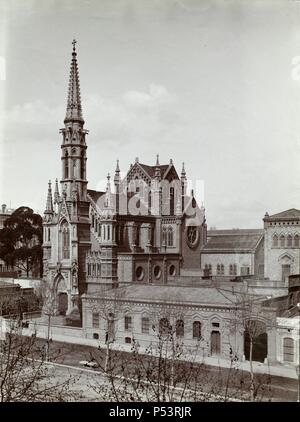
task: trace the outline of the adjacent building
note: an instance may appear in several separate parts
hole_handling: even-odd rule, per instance
[[[228,277],[232,280],[238,276],[254,276],[260,279],[264,277],[264,230],[255,230],[233,229],[231,230],[209,230],[207,233],[207,242],[201,250],[201,268],[209,275],[215,277]]]
[[[264,253],[264,259],[265,263],[264,268],[264,277],[276,281],[287,281],[289,275],[298,274],[300,273],[300,210],[293,208],[270,216],[267,212],[264,218],[264,240],[265,244]]]

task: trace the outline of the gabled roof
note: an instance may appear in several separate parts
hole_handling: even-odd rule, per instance
[[[300,219],[300,210],[294,208],[278,213],[274,214],[270,216],[267,213],[265,216],[264,220],[275,219],[285,220],[294,219]]]
[[[263,237],[263,230],[249,230],[238,229],[234,230],[210,230],[208,234],[209,240],[203,248],[201,253],[237,253],[254,252],[259,244]]]
[[[233,294],[230,290],[223,291],[214,287],[190,287],[167,285],[154,285],[135,283],[133,283],[128,286],[123,286],[113,290],[108,290],[104,293],[98,293],[87,295],[90,297],[95,297],[100,296],[107,300],[111,299],[132,302],[152,303],[150,302],[175,303],[180,303],[181,305],[208,306],[233,306],[237,300],[237,296]]]
[[[95,203],[97,203],[97,201],[101,196],[105,195],[105,192],[93,190],[88,189],[87,192],[88,194]]]
[[[161,176],[163,177],[169,166],[170,165],[165,165],[151,166],[140,163],[139,164],[143,169],[149,176],[150,178],[154,178],[155,173],[155,169],[158,167],[159,168],[161,172]]]

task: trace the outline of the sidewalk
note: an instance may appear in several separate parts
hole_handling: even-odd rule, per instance
[[[294,367],[285,366],[279,363],[276,366],[258,362],[253,362],[253,367],[254,373],[265,374],[293,379],[297,379],[296,368]],[[82,337],[77,337],[59,334],[51,332],[51,337],[53,341],[96,347],[106,348],[106,344],[97,340],[89,339]],[[196,360],[197,362],[205,364],[209,366],[226,368],[230,368],[231,362],[228,360],[218,357],[205,357],[199,356]],[[232,367],[242,370],[250,372],[250,365],[248,361],[240,361],[233,363]],[[110,346],[111,349],[120,351],[129,352],[131,351],[131,345],[120,345],[112,343]],[[38,330],[37,336],[41,338],[47,338],[47,330],[44,331]],[[23,335],[30,335],[33,333],[29,330],[23,330]],[[145,349],[140,346],[140,352],[145,354]]]

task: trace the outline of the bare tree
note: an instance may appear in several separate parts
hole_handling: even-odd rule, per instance
[[[55,365],[48,363],[49,353],[45,353],[44,343],[37,338],[36,333],[32,333],[31,336],[24,336],[21,320],[14,314],[10,315],[7,314],[5,318],[1,316],[1,324],[5,331],[1,333],[0,368],[0,402],[23,402],[27,401],[31,402],[40,401],[66,401],[71,400],[75,397],[71,391],[72,384],[76,381],[76,377],[72,376],[67,377],[63,380],[56,376],[56,369]],[[58,355],[56,351],[50,359],[54,362]]]
[[[241,389],[244,394],[247,388],[239,383],[237,379],[238,369],[234,366],[236,361],[232,360],[232,366],[229,370],[221,368],[211,368],[204,364],[202,357],[206,342],[199,332],[199,338],[188,343],[184,334],[184,310],[168,304],[166,300],[152,312],[148,312],[149,334],[152,334],[152,339],[146,347],[142,347],[137,339],[137,333],[131,332],[132,341],[130,351],[109,349],[109,365],[107,350],[101,348],[96,352],[91,352],[91,359],[97,363],[105,376],[106,382],[93,383],[92,388],[98,393],[102,400],[129,401],[153,401],[157,402],[182,401],[225,401],[242,398]],[[101,305],[97,304],[95,310],[105,317],[108,324],[109,316],[113,305],[118,319],[126,314],[126,308],[122,303],[122,295],[115,304],[103,300]]]
[[[255,340],[261,335],[266,333],[266,327],[274,326],[276,322],[275,317],[271,309],[264,306],[264,297],[250,293],[247,288],[245,289],[241,289],[235,293],[236,298],[235,319],[231,321],[232,331],[244,336],[244,342],[246,338],[249,343],[249,356],[250,378],[250,384],[249,388],[250,394],[250,402],[263,397],[258,394],[259,389],[265,390],[265,381],[270,385],[271,377],[266,375],[265,377],[257,376],[255,381],[255,375],[253,365],[253,352]],[[234,352],[232,347],[231,351],[233,356]]]

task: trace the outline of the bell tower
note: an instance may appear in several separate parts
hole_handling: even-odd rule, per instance
[[[62,135],[61,151],[62,173],[60,181],[61,188],[59,192],[58,182],[56,180],[54,196],[54,208],[52,201],[51,185],[49,184],[46,210],[44,220],[44,247],[46,259],[45,264],[45,278],[49,284],[54,298],[53,307],[53,312],[62,315],[73,315],[74,319],[81,317],[81,295],[87,291],[85,264],[85,258],[91,247],[89,213],[89,203],[87,198],[86,149],[87,151],[86,138],[88,131],[84,129],[84,121],[82,113],[76,46],[75,39],[73,45],[66,112],[64,120],[64,128],[59,131]]]
[[[65,127],[60,130],[63,138],[61,148],[62,173],[61,186],[67,200],[71,198],[75,183],[77,188],[79,199],[83,201],[87,200],[86,196],[87,192],[86,155],[86,136],[89,132],[84,129],[84,120],[82,114],[80,88],[78,66],[77,62],[76,41],[73,39],[73,47],[71,64],[69,82],[67,104],[66,113],[64,123]]]

